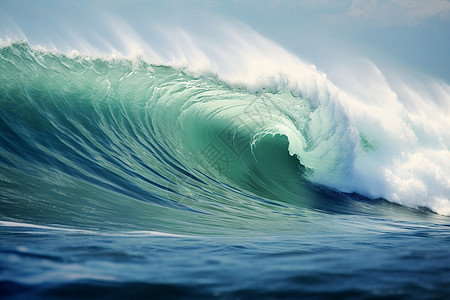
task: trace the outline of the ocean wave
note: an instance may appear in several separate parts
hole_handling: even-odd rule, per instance
[[[324,74],[257,34],[247,32],[251,39],[233,35],[235,42],[229,52],[209,47],[209,52],[198,48],[181,63],[177,60],[155,65],[145,54],[135,59],[60,52],[31,47],[25,42],[8,42],[0,48],[1,106],[1,143],[0,150],[3,217],[37,222],[65,224],[69,221],[89,227],[122,226],[131,229],[154,227],[171,233],[175,222],[179,231],[193,223],[212,225],[220,218],[220,226],[240,227],[243,219],[252,218],[258,226],[284,225],[276,214],[288,214],[292,205],[313,208],[325,195],[317,192],[317,186],[343,193],[356,193],[371,198],[382,198],[411,207],[424,207],[448,216],[450,208],[450,156],[446,110],[403,81],[393,90],[386,78],[375,66],[370,65],[371,71],[356,89],[344,91],[331,83]],[[434,81],[430,91],[439,91],[441,97],[449,97],[449,87]],[[431,117],[414,109],[420,105],[431,113]],[[102,218],[86,218],[87,214]]]

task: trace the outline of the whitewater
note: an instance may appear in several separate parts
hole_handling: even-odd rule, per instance
[[[155,296],[159,298],[265,298],[330,297],[371,299],[379,297],[412,298],[444,298],[449,295],[450,135],[450,86],[442,80],[427,75],[380,67],[368,59],[360,58],[357,67],[343,65],[328,74],[240,22],[216,21],[206,36],[172,26],[152,25],[157,35],[143,36],[117,17],[107,17],[108,30],[92,37],[75,37],[62,44],[29,41],[24,33],[12,31],[0,41],[0,248],[0,293],[11,299],[82,297],[118,298]]]

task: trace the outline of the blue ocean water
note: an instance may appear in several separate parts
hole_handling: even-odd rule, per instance
[[[288,299],[311,298],[374,299],[446,299],[449,295],[449,285],[448,224],[439,224],[432,215],[415,215],[414,221],[397,220],[387,217],[362,216],[330,217],[329,226],[316,233],[276,233],[268,234],[258,233],[227,236],[165,236],[144,232],[92,232],[36,228],[20,224],[2,224],[2,277],[1,290],[5,299],[37,299],[86,298],[122,299],[126,297],[168,299],[178,298],[185,299],[219,298],[228,299]]]
[[[448,131],[439,126],[441,116],[437,112],[425,127],[410,106],[367,98],[364,104],[341,92],[318,71],[294,58],[288,58],[288,71],[274,72],[269,60],[255,78],[234,76],[222,71],[199,72],[185,66],[150,63],[143,57],[129,58],[68,53],[34,47],[23,41],[3,43],[0,49],[0,294],[7,299],[36,299],[89,298],[122,299],[126,297],[167,299],[178,298],[270,299],[327,298],[360,299],[444,299],[450,297],[450,231],[448,197]]]

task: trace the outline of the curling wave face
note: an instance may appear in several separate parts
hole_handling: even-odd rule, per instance
[[[1,219],[96,228],[156,229],[171,232],[210,232],[224,227],[242,229],[244,219],[248,228],[271,229],[284,228],[290,218],[303,214],[305,223],[314,219],[315,209],[336,205],[328,194],[331,190],[347,193],[355,192],[371,198],[383,198],[413,207],[426,207],[442,214],[449,214],[450,206],[448,132],[438,126],[440,113],[434,114],[438,121],[422,128],[423,119],[399,101],[387,105],[380,100],[362,102],[338,89],[321,73],[297,60],[301,73],[283,72],[263,77],[258,85],[251,79],[231,76],[225,73],[194,72],[189,67],[154,65],[143,59],[105,58],[35,49],[24,42],[15,42],[0,47],[0,117]],[[430,111],[436,107],[428,103]]]

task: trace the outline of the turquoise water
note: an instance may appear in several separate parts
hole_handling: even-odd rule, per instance
[[[399,299],[450,297],[450,230],[446,172],[446,133],[422,131],[409,115],[392,126],[391,119],[378,118],[377,109],[369,116],[318,75],[312,88],[293,83],[289,77],[257,86],[233,82],[213,72],[198,74],[185,67],[152,64],[141,58],[130,59],[69,54],[30,47],[26,42],[13,42],[0,48],[0,293],[10,299],[49,298],[122,298],[126,297],[185,298],[273,298],[326,297],[371,299],[389,297]],[[392,131],[415,135],[415,146],[400,144],[398,139],[388,135]],[[414,163],[426,156],[429,168],[425,171]],[[432,192],[421,193],[421,184],[431,187]]]

